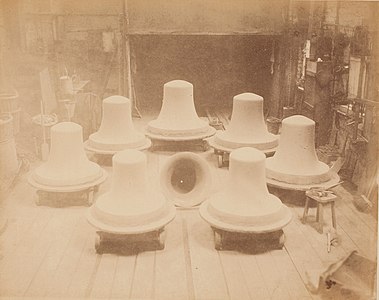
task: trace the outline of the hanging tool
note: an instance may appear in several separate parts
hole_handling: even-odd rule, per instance
[[[44,104],[42,99],[40,103],[41,113],[41,122],[43,140],[41,146],[41,157],[42,161],[46,161],[48,159],[49,153],[49,146],[47,142],[46,141],[46,135],[44,123]]]

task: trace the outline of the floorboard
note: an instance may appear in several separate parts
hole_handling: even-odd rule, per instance
[[[183,211],[183,217],[186,223],[188,229],[189,247],[191,256],[193,280],[194,280],[195,298],[198,299],[229,299],[230,297],[228,288],[220,261],[219,253],[214,248],[213,236],[211,228],[201,219],[196,210],[190,211]]]
[[[155,269],[156,255],[155,251],[139,252],[136,259],[136,263],[135,270],[132,285],[130,298],[135,299],[150,299],[154,298],[155,288]]]
[[[295,223],[291,222],[286,226],[284,230],[286,237],[285,248],[303,281],[307,289],[313,289],[311,288],[318,285],[319,274],[324,271],[326,267],[321,260],[318,255],[309,242],[306,235],[304,235]]]
[[[239,254],[232,251],[220,251],[219,253],[222,267],[227,284],[230,297],[230,299],[254,299],[249,290],[247,286],[247,280],[245,277],[245,273],[242,271],[239,260],[238,258]]]
[[[107,298],[111,297],[113,282],[114,278],[118,259],[118,256],[114,254],[102,254],[100,262],[93,283],[90,295],[90,298],[100,298],[98,299]]]
[[[342,214],[341,213],[337,222],[348,236],[351,238],[360,254],[365,256],[370,259],[375,259],[376,255],[376,243],[375,239],[376,235],[370,234],[365,234],[361,232],[358,225],[355,220],[353,221]]]
[[[84,248],[89,241],[93,243],[92,234],[92,230],[84,217],[85,216],[81,216],[78,223],[75,227],[74,234],[70,240],[66,250],[62,259],[55,273],[49,275],[52,276],[49,287],[45,287],[46,291],[45,296],[48,297],[64,297],[67,293],[74,276],[79,268],[79,261],[84,252]]]
[[[251,299],[270,299],[270,293],[263,279],[262,273],[257,263],[256,257],[252,255],[239,255],[238,258],[241,267],[241,271],[246,279],[247,289],[249,290],[249,294]]]
[[[179,214],[174,221],[167,226],[166,231],[166,236],[165,249],[161,251],[156,251],[156,259],[155,294],[155,299],[188,299],[188,297],[191,293],[188,290],[192,283],[187,283],[187,280],[192,280],[192,276],[187,277],[185,250],[184,243],[186,242],[183,237],[182,222],[181,216]]]
[[[293,264],[291,259],[288,254],[288,252],[284,249],[280,250],[275,250],[271,251],[271,256],[279,272],[286,282],[286,286],[289,293],[291,299],[312,299],[311,295],[305,286],[302,280],[300,275],[297,270]]]
[[[276,265],[275,261],[271,258],[270,252],[266,252],[264,253],[259,253],[255,255],[258,267],[262,275],[265,284],[269,294],[269,299],[291,299],[291,295],[287,289],[287,278],[283,277],[285,273],[280,270]]]
[[[113,281],[113,284],[111,298],[128,299],[131,293],[131,288],[135,270],[136,259],[136,255],[123,255],[118,257],[117,264]]]
[[[77,212],[66,209],[60,217],[60,223],[58,228],[59,234],[54,234],[50,237],[51,245],[45,245],[48,249],[48,250],[37,272],[34,276],[24,295],[28,297],[36,297],[44,293],[51,286],[54,276],[57,272],[59,265],[62,260],[74,231],[77,227],[80,217]]]
[[[34,223],[37,220],[45,221],[46,210],[34,209],[26,209],[20,210],[20,214],[14,213],[7,213],[7,224],[4,232],[0,236],[0,248],[1,258],[0,267],[10,256],[14,255],[15,252],[20,243],[24,243],[24,239],[29,233]]]
[[[36,219],[24,235],[22,240],[12,254],[13,255],[8,255],[7,259],[2,261],[0,282],[2,295],[22,296],[28,287],[44,258],[48,247],[51,242],[50,238],[53,234],[57,234],[54,231],[58,226],[54,213],[49,209],[45,209],[38,219]]]
[[[341,208],[345,212],[349,215],[353,214],[355,219],[356,218],[358,217],[361,222],[367,225],[369,229],[373,232],[377,232],[378,230],[377,222],[375,218],[369,213],[365,213],[360,211],[355,207],[353,203],[354,199],[354,196],[350,193],[345,188],[341,186],[338,186],[332,190],[336,191],[335,192],[339,197],[337,201],[344,204]]]
[[[339,260],[347,255],[346,251],[340,245],[337,247],[333,247],[328,254],[327,247],[327,232],[331,231],[331,215],[328,210],[330,210],[328,206],[324,208],[324,221],[323,234],[317,231],[315,222],[312,222],[311,216],[305,225],[302,222],[302,216],[304,209],[301,207],[292,207],[293,216],[293,220],[292,220],[303,234],[308,237],[308,240],[311,246],[315,251],[324,264],[327,265]],[[314,214],[317,208],[313,208]]]
[[[92,288],[93,279],[96,274],[99,264],[100,264],[101,256],[96,254],[94,246],[95,232],[89,234],[89,237],[86,241],[86,243],[81,253],[75,273],[72,274],[72,278],[67,294],[68,297],[77,298],[83,298],[89,296]]]

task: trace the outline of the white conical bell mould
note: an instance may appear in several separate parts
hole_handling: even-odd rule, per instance
[[[147,162],[145,154],[136,150],[124,150],[115,154],[112,159],[113,165],[113,176],[110,191],[98,197],[96,203],[90,207],[87,216],[88,221],[95,227],[105,232],[120,234],[138,234],[153,231],[162,228],[174,219],[176,213],[175,207],[164,198],[162,194],[157,192],[148,186],[146,171],[146,164]]]
[[[202,139],[211,136],[215,133],[215,129],[209,126],[208,122],[204,121],[199,118],[195,109],[193,94],[193,85],[187,81],[179,80],[174,80],[164,84],[164,95],[161,110],[157,119],[149,122],[146,131],[146,135],[154,139],[169,140],[189,140]]]
[[[82,127],[78,124],[71,122],[64,122],[54,125],[51,129],[51,144],[49,157],[47,161],[35,169],[29,177],[29,181],[32,185],[48,189],[50,187],[72,187],[82,185],[97,183],[104,181],[106,177],[106,172],[97,164],[88,160],[84,150],[82,134]]]
[[[224,188],[201,205],[200,210],[200,215],[213,227],[227,231],[259,233],[278,231],[290,222],[292,215],[288,207],[283,204],[279,198],[269,193],[266,185],[265,168],[265,154],[256,149],[248,147],[244,147],[231,151],[228,180]]]
[[[307,117],[299,115],[295,115],[284,119],[282,122],[281,136],[278,148],[273,157],[267,159],[266,168],[266,173],[268,180],[272,180],[286,184],[301,185],[316,185],[332,181],[339,181],[338,175],[334,174],[326,164],[318,160],[315,148],[315,122]]]
[[[103,108],[102,121],[98,131],[90,135],[88,140],[85,144],[85,148],[90,151],[107,154],[108,153],[114,154],[115,152],[126,149],[133,149],[142,150],[148,148],[151,144],[150,140],[145,137],[145,135],[135,130],[132,119],[131,108],[131,103],[128,98],[121,96],[111,96],[103,100]]]
[[[233,149],[244,147],[252,147],[267,152],[273,152],[278,144],[278,136],[272,134],[268,132],[264,119],[263,112],[263,97],[260,96],[253,93],[243,93],[233,97],[233,107],[231,121],[226,131],[218,131],[214,137],[210,141],[210,145],[216,149],[223,150],[229,152]]]

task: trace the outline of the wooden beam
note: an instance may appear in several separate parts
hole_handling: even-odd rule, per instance
[[[191,35],[197,36],[195,35],[204,36],[235,36],[233,35],[242,36],[258,35],[262,36],[267,35],[273,36],[274,35],[278,36],[282,34],[281,32],[275,31],[260,30],[248,31],[241,31],[219,32],[211,32],[209,31],[205,32],[197,31],[199,32],[193,31],[173,31],[169,30],[163,31],[165,30],[153,31],[146,31],[132,30],[127,34],[132,35],[172,35],[193,36]]]
[[[346,100],[351,101],[352,101],[362,104],[374,106],[379,106],[379,101],[375,101],[367,99],[361,98],[349,98]]]

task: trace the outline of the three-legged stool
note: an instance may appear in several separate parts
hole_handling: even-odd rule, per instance
[[[303,216],[303,223],[305,223],[308,217],[309,203],[310,199],[311,199],[317,202],[316,222],[318,223],[318,231],[323,234],[323,210],[324,206],[330,204],[331,208],[332,218],[332,224],[335,230],[336,228],[336,224],[335,205],[335,201],[337,197],[333,192],[325,190],[309,189],[311,190],[306,191],[306,199],[304,211]]]

